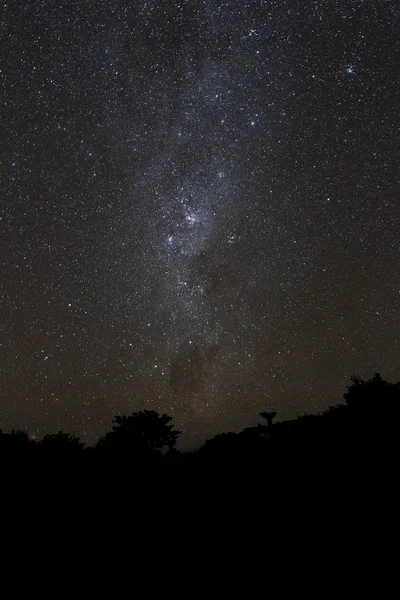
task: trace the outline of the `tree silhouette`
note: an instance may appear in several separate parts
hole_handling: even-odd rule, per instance
[[[273,411],[269,412],[265,412],[259,413],[261,417],[265,418],[267,421],[268,429],[271,429],[273,423],[273,419],[277,416],[277,412]]]
[[[344,395],[348,408],[351,428],[358,437],[373,439],[385,444],[396,440],[398,436],[398,423],[400,415],[400,383],[393,384],[385,381],[378,372],[369,380],[364,380],[356,376],[351,377],[352,383]]]
[[[348,387],[348,391],[343,395],[349,407],[365,410],[370,408],[375,410],[377,403],[383,403],[386,408],[396,408],[400,398],[400,383],[394,384],[385,381],[378,372],[374,376],[371,380],[363,380],[359,377],[355,376],[351,377],[352,385]]]
[[[394,384],[384,381],[379,373],[375,373],[374,377],[369,380],[363,380],[359,377],[355,376],[351,378],[352,384],[344,395],[344,397],[350,410],[354,413],[362,413],[376,419],[379,413],[383,416],[397,415],[400,407],[400,383]]]
[[[97,447],[100,449],[106,449],[112,451],[122,451],[128,454],[138,457],[146,458],[159,455],[163,452],[170,450],[174,447],[179,436],[180,432],[174,430],[171,424],[172,418],[165,414],[160,415],[155,411],[146,410],[133,413],[131,416],[115,416],[113,420],[113,430],[105,435],[99,442]]]
[[[10,433],[4,433],[0,428],[0,449],[7,451],[22,451],[28,448],[31,444],[35,444],[29,438],[28,434],[24,431],[12,429]]]

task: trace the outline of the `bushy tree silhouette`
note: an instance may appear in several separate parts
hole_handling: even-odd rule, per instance
[[[388,442],[393,439],[393,435],[397,438],[398,423],[400,415],[400,383],[393,384],[384,380],[379,373],[375,373],[374,377],[368,380],[364,380],[354,375],[351,379],[352,383],[344,395],[348,408],[351,427],[358,436],[373,438],[377,440]]]
[[[350,409],[358,411],[375,413],[379,407],[381,413],[395,411],[399,409],[400,395],[400,383],[393,384],[385,381],[378,372],[374,376],[371,380],[364,380],[356,376],[351,377],[352,384],[348,387],[348,391],[343,395]]]
[[[4,433],[0,428],[0,450],[7,452],[18,452],[27,450],[30,445],[35,443],[30,440],[28,435],[25,431],[17,430],[12,429],[10,433]]]
[[[105,435],[99,442],[97,448],[112,451],[122,451],[127,454],[133,455],[137,457],[148,458],[155,456],[172,449],[175,445],[180,434],[180,431],[175,431],[170,423],[173,418],[165,414],[160,415],[155,411],[146,410],[133,413],[129,416],[115,416],[113,420],[113,430]]]

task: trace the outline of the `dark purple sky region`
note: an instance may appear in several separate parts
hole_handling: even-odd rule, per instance
[[[19,0],[1,2],[0,59],[0,427],[21,427],[38,436],[61,429],[78,434],[91,444],[110,427],[112,415],[148,408],[173,415],[185,447],[197,445],[213,434],[257,423],[260,410],[274,409],[281,419],[318,411],[340,402],[351,374],[370,377],[376,370],[393,382],[399,379],[400,220],[399,147],[400,5],[391,0],[233,0],[227,1]]]

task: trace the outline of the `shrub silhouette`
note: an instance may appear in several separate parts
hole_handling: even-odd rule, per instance
[[[25,431],[17,430],[12,429],[10,433],[4,433],[0,428],[0,451],[6,453],[18,453],[25,452],[35,443],[31,440],[30,440],[28,435]]]
[[[363,380],[359,377],[355,376],[351,377],[352,385],[348,387],[348,391],[343,395],[350,410],[357,413],[369,414],[374,418],[380,414],[385,415],[393,414],[399,412],[400,394],[400,383],[394,384],[384,381],[379,373],[375,373],[374,377],[369,380]]]
[[[378,441],[386,445],[390,442],[394,442],[398,435],[397,431],[400,414],[400,383],[393,384],[384,380],[378,372],[372,379],[364,380],[356,376],[351,377],[352,382],[344,396],[347,404],[349,415],[349,423],[352,430],[352,435],[363,440]]]
[[[160,455],[172,449],[175,445],[179,436],[180,432],[174,430],[171,424],[172,418],[165,414],[160,415],[155,411],[144,410],[134,413],[130,416],[115,416],[113,420],[113,430],[107,433],[99,442],[97,447],[101,450],[117,451],[143,458]]]

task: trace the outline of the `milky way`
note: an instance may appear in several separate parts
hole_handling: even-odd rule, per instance
[[[213,434],[257,423],[260,410],[277,410],[280,419],[320,410],[340,401],[351,374],[370,376],[377,370],[388,379],[400,379],[399,350],[399,45],[400,11],[398,2],[375,0],[305,1],[297,0],[165,1],[89,0],[82,2],[40,0],[20,1],[1,3],[0,292],[0,427],[23,427],[36,436],[60,429],[74,432],[91,443],[107,430],[113,415],[148,408],[171,414],[182,433],[182,445],[191,448]]]

